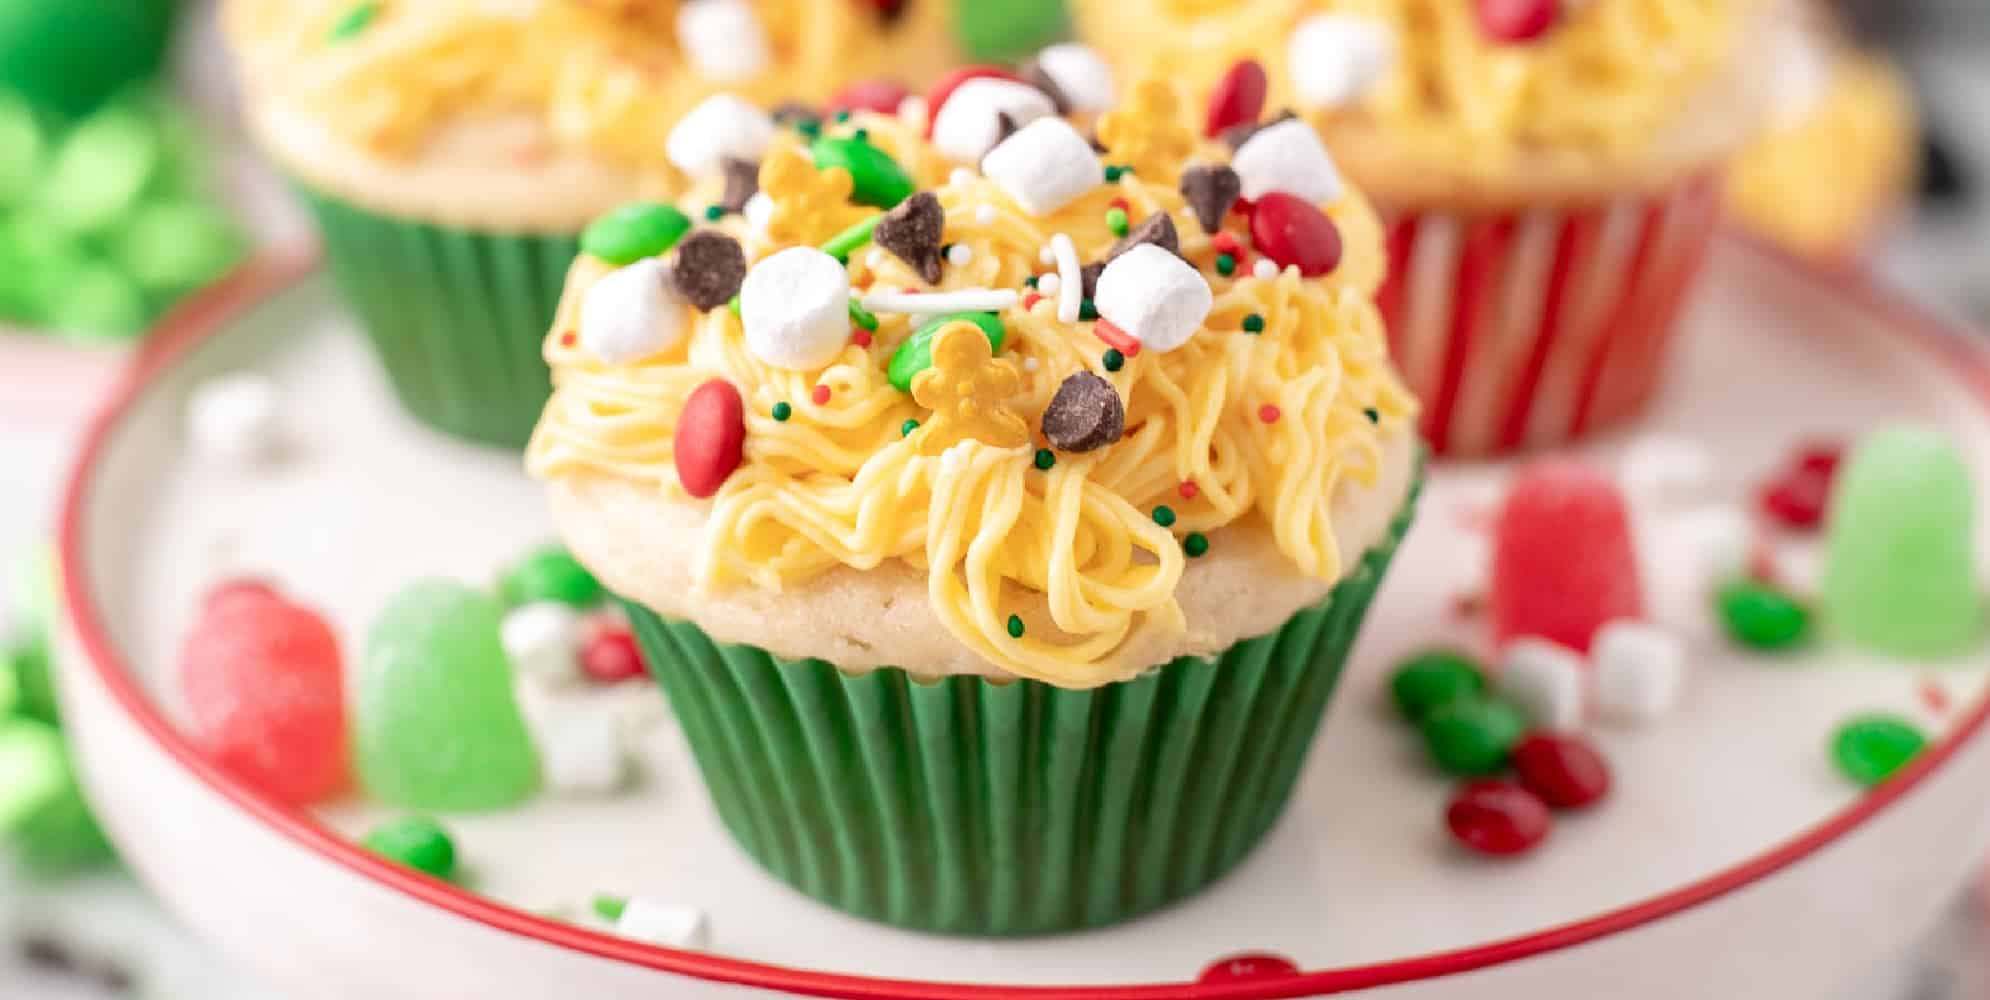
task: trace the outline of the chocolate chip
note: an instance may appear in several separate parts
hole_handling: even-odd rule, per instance
[[[1093,262],[1082,267],[1080,272],[1081,276],[1082,298],[1088,300],[1095,298],[1097,284],[1106,266],[1106,262]]]
[[[942,276],[941,238],[944,230],[945,214],[936,195],[928,191],[915,194],[884,215],[873,231],[873,241],[915,269],[928,284],[937,284]]]
[[[1109,152],[1109,148],[1100,140],[1094,127],[1087,139],[1095,153],[1101,154],[1105,154]]]
[[[1152,243],[1172,253],[1179,255],[1181,250],[1178,232],[1170,215],[1164,211],[1156,211],[1132,229],[1111,248],[1104,259],[1108,263],[1137,246]]]
[[[1018,74],[1024,82],[1045,94],[1052,102],[1057,115],[1069,114],[1072,109],[1070,100],[1052,76],[1044,70],[1039,61],[1033,59],[1023,65]]]
[[[63,942],[49,935],[38,933],[29,933],[16,940],[15,949],[20,960],[27,966],[51,973],[73,973],[81,967],[78,959]]]
[[[1005,111],[997,111],[997,136],[996,145],[1000,145],[1016,132],[1019,128],[1013,116]]]
[[[710,310],[726,303],[738,293],[748,269],[744,250],[734,238],[716,230],[706,229],[692,233],[678,244],[671,265],[671,280],[678,293],[700,310]]]
[[[776,105],[771,112],[771,117],[776,124],[786,127],[805,121],[818,121],[821,116],[816,107],[808,103],[790,100]]]
[[[1205,231],[1214,234],[1220,227],[1223,219],[1236,203],[1241,194],[1241,179],[1235,170],[1227,165],[1195,165],[1184,170],[1180,182],[1180,191],[1188,202]]]
[[[726,211],[734,213],[741,212],[747,203],[759,190],[758,177],[760,166],[757,162],[726,156],[722,161],[722,169],[725,182],[724,193],[719,203]]]
[[[1055,448],[1069,452],[1087,452],[1118,441],[1124,432],[1124,404],[1110,382],[1090,372],[1079,372],[1068,377],[1063,381],[1044,413],[1041,426],[1046,437]]]
[[[1288,108],[1272,119],[1261,122],[1240,124],[1224,131],[1222,135],[1225,142],[1233,151],[1241,146],[1258,132],[1273,125],[1296,119],[1296,113]]]

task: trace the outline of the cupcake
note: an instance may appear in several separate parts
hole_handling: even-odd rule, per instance
[[[1230,0],[1081,0],[1075,5],[1080,32],[1130,69],[1159,68],[1219,94],[1204,123],[1218,135],[1239,106],[1289,110],[1318,131],[1348,173],[1375,201],[1388,225],[1390,278],[1379,299],[1407,383],[1425,403],[1422,432],[1442,455],[1485,455],[1563,442],[1636,413],[1658,385],[1670,332],[1716,224],[1719,169],[1754,129],[1762,85],[1740,42],[1763,29],[1773,0],[1300,0],[1275,4]]]
[[[813,139],[781,130],[759,163],[754,205],[626,265],[580,257],[545,348],[556,388],[526,455],[570,550],[623,600],[729,832],[770,873],[836,908],[901,927],[988,936],[1050,933],[1117,922],[1194,893],[1236,865],[1273,825],[1289,796],[1367,606],[1409,521],[1418,480],[1417,405],[1394,374],[1375,297],[1384,267],[1381,227],[1364,198],[1338,183],[1264,192],[1257,209],[1284,213],[1279,236],[1254,254],[1232,205],[1244,180],[1228,162],[1195,162],[1199,144],[1170,85],[1149,80],[1096,120],[1056,115],[1057,95],[994,70],[974,70],[935,89],[926,121],[861,114]],[[1058,72],[1088,60],[1068,50]]]
[[[479,0],[228,0],[224,23],[241,67],[249,124],[268,155],[296,182],[316,217],[332,272],[378,351],[399,399],[417,419],[460,436],[515,448],[525,442],[551,387],[538,350],[586,222],[631,200],[675,198],[686,183],[661,141],[671,125],[721,88],[769,102],[803,101],[808,113],[845,86],[884,73],[922,84],[951,53],[948,7],[942,0],[790,4],[767,0],[553,0],[499,3]],[[894,86],[875,84],[853,90],[851,100],[896,100]]]

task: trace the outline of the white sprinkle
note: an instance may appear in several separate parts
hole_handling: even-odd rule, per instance
[[[977,179],[978,175],[973,171],[965,167],[956,167],[949,173],[949,184],[955,186],[963,186],[971,183]]]
[[[883,252],[874,248],[867,252],[865,259],[865,265],[868,270],[875,271],[881,268],[885,259]]]
[[[978,224],[985,226],[993,224],[998,216],[998,210],[992,205],[984,204],[977,208],[975,217]]]
[[[926,98],[921,95],[907,95],[896,108],[896,114],[902,124],[913,131],[924,132],[927,121],[927,107]]]
[[[1062,286],[1062,279],[1058,273],[1046,273],[1038,278],[1037,291],[1045,297],[1057,296]]]
[[[957,267],[965,266],[973,260],[973,249],[965,243],[956,243],[951,245],[947,252],[946,257],[948,264]]]
[[[1053,247],[1048,244],[1039,249],[1039,263],[1046,265],[1050,265],[1054,263],[1056,259],[1054,255]]]
[[[206,378],[191,392],[186,407],[185,419],[188,437],[197,452],[228,462],[254,463],[272,457],[280,440],[279,393],[272,379],[254,372],[239,372]]]
[[[1268,257],[1259,256],[1253,265],[1253,275],[1258,278],[1268,280],[1276,278],[1280,273],[1280,269],[1277,264]]]
[[[500,633],[502,645],[515,673],[552,686],[565,685],[580,679],[581,625],[579,615],[573,608],[557,602],[543,601],[526,604],[510,611],[502,619]]]
[[[1050,249],[1057,264],[1060,281],[1060,293],[1058,303],[1058,319],[1064,323],[1074,323],[1080,321],[1083,287],[1081,269],[1074,243],[1067,234],[1057,233],[1052,238]]]
[[[1025,356],[1022,361],[1022,366],[1025,372],[1033,373],[1038,370],[1039,365],[1039,361],[1036,357],[1030,356]]]
[[[705,78],[724,83],[746,79],[762,72],[771,62],[767,38],[753,6],[744,0],[696,0],[679,7],[676,26],[680,49]]]
[[[1019,293],[1011,289],[972,288],[930,293],[910,292],[877,292],[862,297],[861,304],[873,313],[933,315],[957,312],[1001,311],[1014,307],[1020,300]]]
[[[616,932],[625,937],[668,947],[710,950],[710,928],[705,912],[693,907],[638,898],[629,901],[616,924]]]

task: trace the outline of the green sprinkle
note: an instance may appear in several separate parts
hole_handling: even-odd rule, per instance
[[[1025,633],[1025,627],[1023,622],[1018,615],[1012,615],[1008,618],[1007,625],[1007,631],[1012,638],[1022,638]]]
[[[1242,328],[1246,333],[1253,334],[1262,333],[1266,325],[1264,317],[1257,313],[1250,313],[1243,319]]]
[[[1104,178],[1107,183],[1118,183],[1123,177],[1132,172],[1132,168],[1120,165],[1109,165],[1104,168]]]
[[[875,332],[879,326],[879,322],[876,316],[864,307],[858,299],[852,297],[849,301],[849,312],[852,322],[865,330]]]
[[[1034,289],[1039,288],[1039,276],[1032,275],[1025,279],[1024,284],[1028,287]]]
[[[1124,366],[1125,358],[1120,350],[1108,348],[1102,356],[1103,367],[1110,372],[1117,372]]]
[[[1152,519],[1158,525],[1164,527],[1171,527],[1176,523],[1177,517],[1175,511],[1167,505],[1159,505],[1152,511]]]
[[[849,122],[852,117],[852,113],[847,109],[837,111],[833,119],[839,124]],[[860,134],[863,130],[859,130]]]
[[[1183,539],[1183,547],[1186,554],[1191,558],[1198,558],[1206,554],[1209,548],[1208,538],[1200,532],[1191,532]]]
[[[647,257],[660,255],[671,249],[691,227],[691,221],[672,205],[649,202],[636,202],[619,207],[598,218],[585,229],[581,237],[581,251],[617,266],[623,266]]]
[[[591,902],[591,907],[594,912],[603,919],[612,922],[618,922],[628,906],[628,900],[622,897],[603,894],[595,896]]]
[[[848,255],[856,249],[870,242],[874,230],[883,216],[879,213],[873,215],[861,222],[837,234],[821,246],[823,252],[847,261]]]
[[[795,127],[798,133],[811,140],[821,136],[821,123],[818,119],[810,118],[804,118],[797,121]]]
[[[900,428],[902,437],[907,437],[920,427],[920,422],[916,419],[907,419],[902,423]]]
[[[705,209],[703,214],[708,221],[717,221],[723,218],[726,213],[725,207],[719,204],[710,204]]]
[[[433,819],[412,817],[377,826],[365,836],[363,845],[367,850],[404,866],[441,879],[448,879],[455,871],[456,857],[455,847],[447,832]]]
[[[1362,411],[1371,424],[1379,424],[1380,418],[1379,410],[1373,407],[1367,407]]]
[[[1054,467],[1056,461],[1056,455],[1048,449],[1038,449],[1035,454],[1034,463],[1037,469],[1047,471]]]
[[[1129,221],[1127,213],[1124,209],[1113,207],[1108,210],[1105,217],[1109,229],[1117,236],[1125,236],[1129,229]]]
[[[853,139],[859,142],[869,142],[870,136],[867,128],[859,128],[854,131],[852,135]]]
[[[328,42],[340,42],[356,36],[365,30],[377,17],[381,11],[381,4],[373,2],[358,3],[351,8],[332,25],[326,36]]]
[[[772,407],[771,416],[778,422],[786,422],[792,415],[793,410],[791,404],[785,401],[779,401]]]
[[[1080,321],[1096,321],[1099,315],[1096,305],[1092,299],[1086,298],[1081,300],[1080,311]]]
[[[1234,255],[1225,253],[1217,256],[1215,260],[1215,267],[1220,276],[1230,277],[1235,273],[1237,264]]]
[[[728,302],[728,306],[733,315],[738,316],[741,311],[741,300],[739,295],[735,294]]]

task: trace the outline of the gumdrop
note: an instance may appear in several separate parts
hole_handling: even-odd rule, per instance
[[[355,751],[361,783],[372,796],[392,804],[420,810],[453,811],[503,808],[529,797],[539,784],[538,759],[514,695],[512,674],[500,639],[501,607],[491,598],[454,583],[432,581],[414,584],[394,597],[371,629],[360,673],[354,712]]]
[[[181,644],[177,673],[194,743],[226,772],[282,802],[299,805],[320,801],[345,789],[348,765],[342,658],[332,629],[316,613],[288,602],[265,587],[232,584],[211,593],[199,618]]]
[[[1490,601],[1496,636],[1501,643],[1519,636],[1537,636],[1586,653],[1598,629],[1614,620],[1643,618],[1642,586],[1626,503],[1618,488],[1604,476],[1578,463],[1546,460],[1520,471],[1495,522]]]
[[[51,723],[27,718],[0,719],[0,840],[20,873],[35,878],[57,878],[112,858],[112,850],[82,797],[62,735]]]
[[[1855,643],[1895,655],[1932,657],[1958,652],[1978,639],[1982,622],[1982,600],[1977,583],[1973,492],[1968,471],[1952,442],[1935,432],[1907,427],[1876,431],[1860,441],[1844,463],[1831,498],[1821,607],[1828,625]]]

